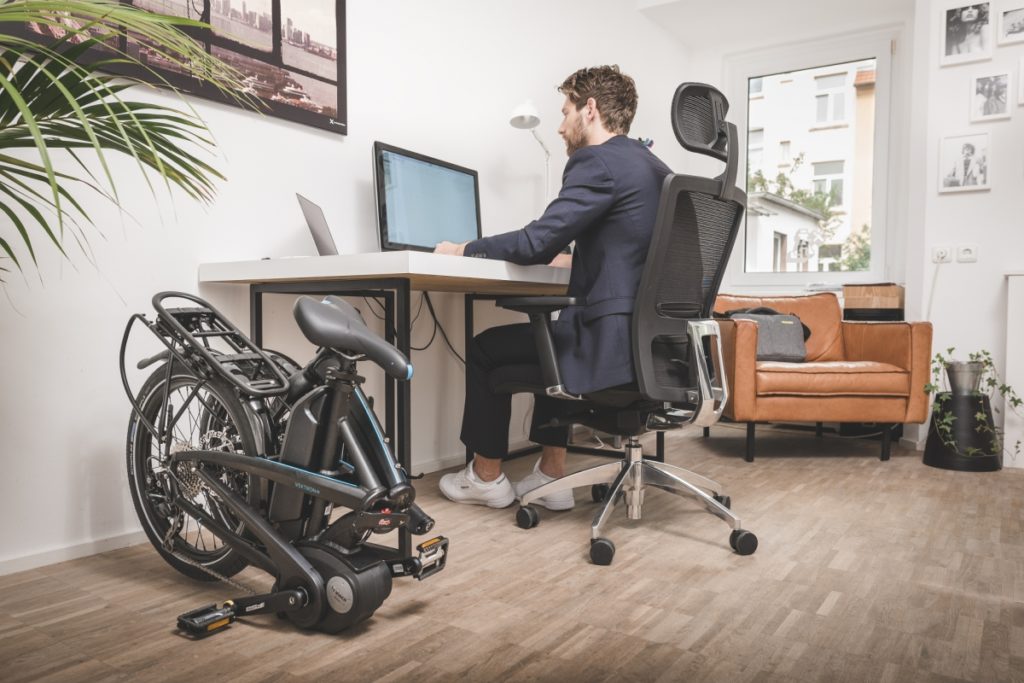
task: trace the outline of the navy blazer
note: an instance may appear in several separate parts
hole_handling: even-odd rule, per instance
[[[564,309],[552,327],[564,387],[570,392],[582,394],[635,381],[631,336],[631,316],[657,213],[662,183],[671,170],[641,143],[619,135],[599,145],[586,146],[573,153],[566,164],[561,191],[539,219],[518,230],[473,241],[466,245],[464,255],[506,260],[522,265],[547,264],[572,241],[576,242],[567,294],[586,303]]]

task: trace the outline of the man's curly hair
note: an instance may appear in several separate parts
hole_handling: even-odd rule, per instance
[[[608,65],[580,69],[565,79],[563,83],[558,87],[558,91],[568,97],[578,111],[583,108],[589,98],[594,97],[604,125],[610,132],[618,134],[628,134],[631,124],[636,112],[638,98],[634,80],[628,75],[621,73],[617,65]]]

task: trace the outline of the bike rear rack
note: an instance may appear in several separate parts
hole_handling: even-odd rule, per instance
[[[143,414],[142,409],[135,400],[128,382],[125,364],[126,347],[134,325],[140,321],[163,343],[167,350],[138,362],[137,368],[142,369],[157,361],[173,359],[184,366],[197,377],[206,380],[219,376],[228,382],[243,395],[254,398],[265,398],[283,395],[289,388],[289,378],[271,358],[208,302],[196,296],[179,292],[168,291],[156,294],[151,301],[158,315],[152,322],[142,314],[135,314],[130,317],[124,333],[119,355],[122,384],[134,411],[153,434],[159,437],[159,431]],[[182,299],[195,305],[186,307],[168,307],[163,304],[167,299]],[[220,350],[211,344],[219,341]]]

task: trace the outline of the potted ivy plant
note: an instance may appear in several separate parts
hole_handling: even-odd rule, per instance
[[[1015,412],[1021,407],[1022,401],[1013,388],[1001,380],[990,353],[986,350],[970,353],[966,362],[953,359],[954,347],[936,354],[931,363],[931,382],[925,386],[925,392],[933,396],[932,417],[924,457],[924,463],[938,468],[966,471],[993,471],[1001,469],[1004,456],[1015,460],[1021,450],[1020,440],[1013,444],[1006,444],[1002,430],[995,424],[994,414],[999,412],[998,404],[1004,403]]]

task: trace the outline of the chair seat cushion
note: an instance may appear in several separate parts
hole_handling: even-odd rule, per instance
[[[756,364],[757,395],[846,396],[908,396],[910,392],[910,373],[892,364],[869,361],[841,361],[793,363],[770,361],[761,361]]]

